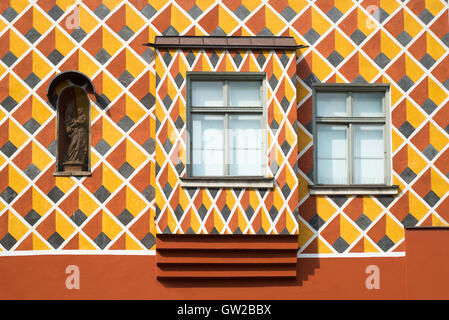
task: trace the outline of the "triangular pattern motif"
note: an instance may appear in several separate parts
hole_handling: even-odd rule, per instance
[[[404,252],[404,225],[448,225],[449,169],[449,27],[448,2],[441,0],[406,1],[353,1],[347,0],[315,1],[308,0],[246,1],[108,1],[78,0],[58,1],[6,0],[0,4],[0,254],[38,250],[154,250],[155,236],[165,225],[172,232],[270,233],[299,233],[300,255],[341,255],[366,252],[386,255]],[[275,176],[289,186],[294,186],[287,200],[280,189],[271,193],[225,190],[214,192],[199,189],[190,194],[181,190],[175,179],[185,169],[172,162],[175,153],[185,150],[182,125],[186,121],[177,113],[185,107],[183,85],[174,69],[182,75],[186,70],[259,70],[280,61],[274,53],[239,52],[240,58],[229,52],[216,53],[171,51],[170,65],[156,71],[154,52],[141,44],[153,41],[156,35],[260,35],[293,36],[297,43],[310,46],[296,52],[296,77],[284,81],[289,84],[296,82],[297,116],[295,127],[298,153],[284,154],[279,139],[281,130],[270,130],[270,151],[283,157]],[[391,122],[393,183],[400,185],[400,194],[394,197],[344,197],[310,196],[308,192],[313,164],[312,109],[311,83],[316,82],[375,82],[391,84]],[[47,102],[46,91],[50,80],[58,73],[67,70],[79,70],[91,78],[100,97],[92,106],[92,177],[82,179],[54,177],[56,114]],[[269,112],[273,126],[285,126],[282,106],[275,89],[270,94]],[[165,134],[171,145],[167,152],[161,144],[161,134]],[[168,109],[156,108],[164,102],[165,94]],[[286,213],[269,215],[271,209]]]

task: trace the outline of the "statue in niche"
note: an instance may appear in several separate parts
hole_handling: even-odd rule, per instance
[[[65,120],[65,130],[70,141],[65,155],[63,164],[65,171],[82,171],[84,166],[87,162],[88,142],[87,117],[82,107],[76,108],[74,100],[69,100],[66,105]]]

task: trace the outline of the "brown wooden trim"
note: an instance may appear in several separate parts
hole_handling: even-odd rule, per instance
[[[296,278],[296,273],[298,242],[297,235],[206,235],[158,234],[156,238],[156,249],[157,275],[158,279],[184,279],[227,278]]]

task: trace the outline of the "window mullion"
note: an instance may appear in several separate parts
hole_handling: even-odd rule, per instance
[[[349,184],[353,184],[353,145],[352,138],[353,132],[352,127],[352,123],[348,123],[347,128],[347,151],[348,157],[347,172],[347,177]],[[347,115],[351,118],[353,114],[352,107],[353,107],[352,102],[352,92],[348,92],[347,101],[347,107],[348,111]]]
[[[225,111],[224,118],[224,133],[223,131],[224,137],[224,159],[223,166],[224,166],[223,170],[224,176],[228,176],[229,174],[229,114]],[[228,82],[226,79],[224,82],[223,89],[224,105],[227,109],[229,100],[228,97]]]

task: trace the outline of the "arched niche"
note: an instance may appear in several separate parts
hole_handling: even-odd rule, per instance
[[[90,175],[90,146],[91,142],[90,133],[91,107],[91,102],[88,94],[85,88],[76,85],[72,85],[64,88],[59,94],[57,98],[57,144],[56,167],[56,175]]]

